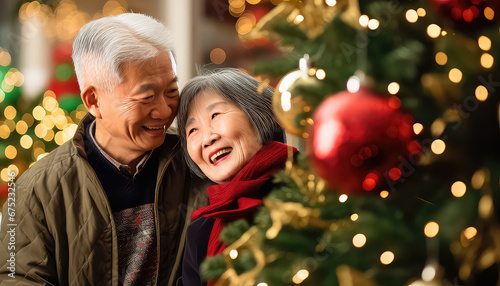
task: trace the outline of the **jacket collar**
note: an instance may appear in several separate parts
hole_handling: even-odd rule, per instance
[[[87,161],[87,157],[85,152],[84,141],[85,131],[88,125],[90,125],[95,119],[95,117],[89,113],[81,120],[81,121],[78,125],[77,129],[72,140],[72,145],[76,148],[70,152],[76,153]],[[165,164],[169,161],[171,157],[181,150],[179,136],[175,134],[167,134],[165,135],[165,139],[163,143],[159,148],[160,153],[160,171]]]

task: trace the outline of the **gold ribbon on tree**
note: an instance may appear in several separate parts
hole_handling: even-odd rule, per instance
[[[313,39],[322,34],[326,25],[337,15],[341,15],[343,21],[356,28],[361,28],[359,22],[360,12],[358,0],[338,0],[336,4],[332,6],[326,4],[324,0],[285,0],[265,15],[260,20],[248,36],[252,39],[266,37],[270,35],[269,25],[275,20],[282,20],[284,17],[288,22],[292,22],[298,25],[300,29],[304,31],[309,38]]]

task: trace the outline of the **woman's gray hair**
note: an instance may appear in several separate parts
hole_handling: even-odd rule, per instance
[[[167,27],[150,16],[134,13],[125,13],[116,16],[104,17],[90,22],[81,28],[73,43],[73,52],[72,56],[79,85],[81,90],[90,84],[108,91],[113,89],[116,84],[123,82],[124,63],[136,63],[140,64],[164,52],[173,52],[171,42],[171,36]]]
[[[186,129],[186,124],[189,108],[192,101],[202,92],[213,92],[221,96],[241,109],[248,117],[258,135],[263,146],[271,141],[276,141],[285,143],[285,132],[279,123],[273,111],[272,106],[273,89],[268,86],[262,86],[260,81],[236,69],[221,69],[212,72],[204,71],[198,76],[188,81],[181,91],[179,103],[178,126],[185,158],[190,169],[197,175],[202,178],[206,177],[201,170],[192,160],[187,152]]]

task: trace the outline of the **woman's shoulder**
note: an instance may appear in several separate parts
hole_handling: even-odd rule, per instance
[[[206,240],[207,242],[214,224],[215,219],[211,218],[200,217],[191,222],[187,229],[187,242],[202,241]]]

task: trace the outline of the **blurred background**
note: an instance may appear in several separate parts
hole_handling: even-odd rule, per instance
[[[238,273],[251,271],[255,275],[232,285],[338,285],[342,286],[393,285],[500,285],[500,183],[500,74],[496,60],[500,57],[500,0],[164,0],[152,1],[124,0],[94,1],[90,0],[34,1],[0,0],[0,206],[7,198],[7,182],[20,174],[50,151],[70,139],[86,111],[82,105],[70,55],[72,40],[84,24],[99,17],[132,11],[153,16],[168,25],[172,31],[177,55],[180,86],[201,68],[233,67],[242,69],[275,88],[273,108],[280,122],[290,135],[287,142],[303,151],[299,162],[273,178],[281,187],[271,191],[268,203],[256,217],[263,246],[250,245],[253,250],[262,248],[267,264],[257,276],[251,254],[237,256]],[[236,277],[225,275],[227,256],[207,262],[208,278]],[[246,232],[248,228],[235,225],[225,243],[229,245],[246,236],[246,244],[253,244]],[[273,227],[273,237],[266,231]]]
[[[14,170],[17,176],[46,154],[72,137],[77,125],[86,112],[80,98],[71,58],[71,47],[73,39],[81,27],[89,21],[108,15],[115,15],[126,12],[133,12],[147,14],[166,24],[172,31],[177,56],[180,85],[197,73],[200,68],[213,69],[224,67],[235,67],[248,70],[256,60],[280,56],[275,47],[267,40],[243,41],[241,37],[250,32],[260,17],[266,14],[274,4],[270,1],[246,0],[201,0],[179,1],[169,0],[157,1],[121,0],[99,1],[95,0],[29,1],[0,0],[0,109],[2,116],[0,123],[0,197],[5,197],[8,178],[8,169]]]

